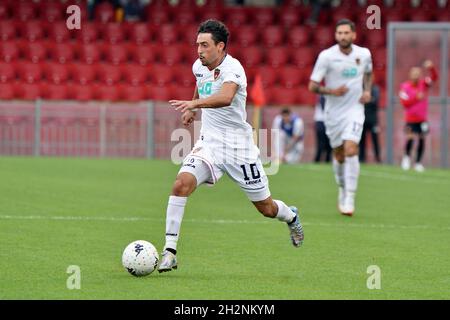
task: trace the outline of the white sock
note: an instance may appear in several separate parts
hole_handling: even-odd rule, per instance
[[[345,162],[343,163],[339,163],[334,157],[333,159],[333,169],[335,176],[336,183],[341,187],[344,188],[345,186],[345,180],[344,176],[345,168]]]
[[[295,216],[295,214],[283,201],[279,200],[274,200],[278,207],[278,212],[276,216],[277,219],[284,222],[291,223]]]
[[[358,179],[360,171],[360,166],[359,159],[357,155],[349,157],[345,157],[345,167],[344,171],[345,183],[345,188],[346,194],[353,195],[355,194],[357,189]]]
[[[164,249],[169,248],[176,250],[182,220],[184,213],[184,209],[187,201],[187,197],[171,196],[169,198],[166,216],[166,241]]]

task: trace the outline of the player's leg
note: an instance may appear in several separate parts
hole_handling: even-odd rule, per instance
[[[338,208],[340,212],[344,212],[345,192],[345,174],[344,176],[345,168],[345,158],[344,147],[343,145],[333,149],[333,170],[336,182],[338,186]]]
[[[298,213],[298,209],[295,207],[288,207],[283,201],[279,200],[275,200],[270,196],[265,199],[258,201],[252,201],[252,202],[259,212],[263,214],[266,217],[272,218],[276,218],[281,221],[286,222],[289,228],[291,236],[291,240],[294,246],[298,247],[302,245],[304,238],[303,230]],[[253,194],[252,198],[255,199]]]
[[[422,159],[425,148],[425,134],[423,133],[421,133],[417,135],[418,137],[418,143],[416,159],[415,168],[414,166],[415,171],[419,172],[423,172],[425,170],[423,165],[422,163]]]
[[[188,197],[192,194],[199,185],[211,179],[211,172],[209,167],[204,161],[188,156],[185,160],[183,165],[173,185],[171,194],[169,198],[166,214],[166,224],[165,245],[162,255],[162,259],[158,269],[159,272],[169,271],[177,268],[177,261],[176,257],[178,240],[179,238],[181,225]]]
[[[370,127],[368,123],[366,121],[364,124],[362,133],[361,138],[359,152],[359,158],[360,162],[365,162],[366,154],[366,134],[368,131]]]
[[[374,122],[371,126],[370,130],[372,139],[372,143],[374,151],[375,158],[378,163],[381,163],[381,159],[379,141],[378,136],[379,128],[377,124],[375,123]]]
[[[405,150],[404,155],[402,159],[401,166],[403,170],[409,170],[411,166],[411,153],[413,148],[414,142],[414,134],[412,130],[411,124],[407,123],[405,127],[405,133],[406,137]]]
[[[348,215],[352,215],[354,211],[354,206],[355,198],[360,170],[360,166],[358,154],[358,145],[355,141],[345,140],[344,143],[344,151],[345,157],[344,168],[345,192],[344,211],[341,213]]]

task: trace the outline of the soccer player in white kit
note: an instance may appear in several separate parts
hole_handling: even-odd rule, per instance
[[[326,95],[325,114],[325,121],[326,133],[329,137],[334,156],[333,167],[336,181],[339,187],[338,194],[338,210],[345,215],[352,216],[355,210],[355,198],[360,168],[358,156],[358,145],[360,141],[364,122],[364,104],[371,100],[372,73],[372,63],[371,54],[368,49],[352,44],[356,37],[355,24],[346,18],[338,22],[336,26],[335,37],[337,44],[323,51],[319,55],[310,78],[309,90],[318,94]],[[325,86],[320,85],[324,79]]]
[[[269,191],[268,180],[259,157],[259,150],[254,143],[252,127],[246,122],[246,113],[247,81],[245,72],[239,61],[225,52],[229,34],[225,25],[217,20],[208,20],[200,24],[197,35],[197,49],[199,57],[193,65],[193,72],[196,79],[196,87],[192,101],[170,100],[170,104],[182,113],[183,124],[188,125],[194,121],[196,110],[202,108],[202,125],[199,139],[188,156],[184,159],[183,164],[177,176],[170,195],[166,215],[166,241],[158,271],[163,272],[177,268],[176,250],[182,220],[187,199],[200,184],[214,184],[225,173],[238,184],[259,211],[265,216],[286,222],[289,228],[292,243],[296,248],[302,244],[304,237],[297,208],[288,206],[280,200],[273,200]]]

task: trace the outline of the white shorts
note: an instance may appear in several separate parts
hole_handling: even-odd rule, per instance
[[[352,141],[358,144],[360,143],[364,122],[364,115],[357,116],[347,117],[342,121],[332,123],[325,121],[326,133],[330,140],[330,144],[333,149],[343,145],[344,141],[347,140]]]
[[[224,154],[223,146],[217,143],[207,142],[199,139],[190,153],[184,160],[182,166],[178,173],[187,172],[192,174],[196,177],[198,186],[204,183],[214,185],[222,176],[225,173],[238,184],[252,202],[261,201],[266,199],[271,195],[269,189],[268,180],[260,159],[258,148],[252,143],[247,145],[245,149],[239,149],[239,153],[232,157],[228,157],[230,153],[227,154],[226,159],[219,154]]]

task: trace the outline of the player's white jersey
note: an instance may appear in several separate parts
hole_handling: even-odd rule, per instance
[[[209,132],[207,133],[218,135],[237,133],[248,135],[252,135],[252,128],[246,121],[247,115],[246,111],[247,85],[247,79],[244,69],[238,60],[227,54],[221,64],[213,70],[209,70],[207,67],[202,65],[199,59],[196,60],[192,69],[195,77],[199,95],[200,98],[206,98],[219,92],[224,82],[235,82],[239,87],[230,106],[218,108],[202,108],[202,115],[201,119],[202,123],[202,133]]]
[[[364,107],[359,101],[363,91],[363,79],[364,73],[370,73],[372,70],[372,59],[369,49],[352,44],[352,49],[351,53],[347,55],[341,52],[337,44],[327,49],[322,51],[319,55],[310,78],[312,80],[320,83],[323,79],[328,88],[335,89],[343,85],[345,85],[349,90],[346,94],[340,97],[329,95],[326,96],[325,110],[325,122],[337,123],[350,114],[364,115]]]

